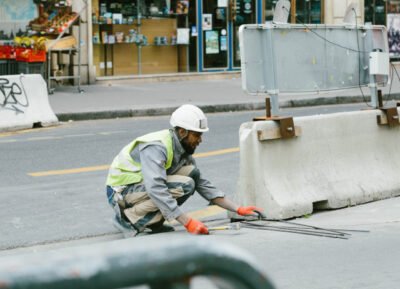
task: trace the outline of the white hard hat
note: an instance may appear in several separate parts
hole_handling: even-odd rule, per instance
[[[170,123],[172,127],[179,127],[183,128],[187,130],[199,132],[206,132],[209,130],[206,117],[201,109],[196,106],[189,104],[185,104],[176,109],[172,114],[170,119]]]

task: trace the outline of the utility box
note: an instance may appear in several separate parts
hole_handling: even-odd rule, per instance
[[[387,53],[379,51],[375,51],[370,53],[369,71],[370,75],[389,75],[389,68],[390,64],[389,57],[389,53]]]
[[[367,85],[371,82],[370,75],[370,53],[379,50],[383,53],[388,53],[387,29],[383,26],[373,25],[357,25],[293,24],[284,24],[269,23],[261,25],[257,24],[242,25],[239,30],[242,76],[242,87],[248,94],[278,94],[282,92],[296,93],[353,88]],[[374,71],[379,73],[374,81],[381,85],[386,85],[388,80],[388,74],[383,68],[384,64],[380,56],[377,61],[378,65],[373,67]]]

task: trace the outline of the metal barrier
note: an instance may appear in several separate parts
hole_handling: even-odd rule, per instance
[[[159,288],[168,289],[183,289],[190,288],[190,277],[203,276],[209,277],[217,288],[258,289],[270,289],[274,288],[260,269],[248,255],[239,249],[228,244],[216,243],[201,237],[188,237],[177,239],[166,235],[166,238],[138,238],[121,240],[80,247],[70,248],[23,255],[8,256],[0,259],[0,288],[53,289],[69,288],[77,289],[94,288],[98,289],[123,288],[140,285],[147,285],[153,289]]]

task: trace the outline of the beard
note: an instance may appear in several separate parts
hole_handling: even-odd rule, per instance
[[[181,144],[187,154],[191,155],[195,152],[196,148],[197,147],[192,147],[187,141],[187,139],[183,139],[181,142]]]

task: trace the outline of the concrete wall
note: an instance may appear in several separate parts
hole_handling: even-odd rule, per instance
[[[398,177],[400,168],[400,156],[397,145],[400,141],[400,126],[391,128],[377,124],[377,115],[382,115],[381,110],[369,110],[294,118],[294,125],[300,127],[301,132],[298,137],[289,139],[274,139],[260,140],[260,136],[275,136],[275,131],[280,130],[274,121],[245,122],[240,128],[240,171],[239,186],[235,197],[238,203],[245,205],[255,205],[264,209],[268,218],[283,219],[310,214],[315,209],[337,208],[355,205],[400,195],[400,178]]]

